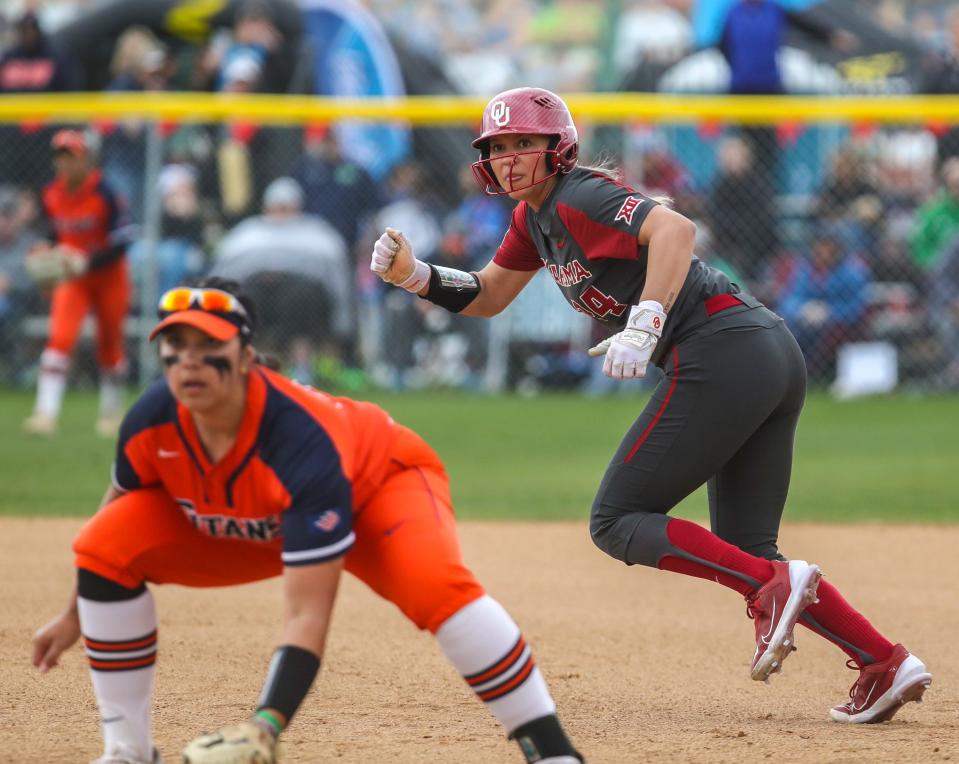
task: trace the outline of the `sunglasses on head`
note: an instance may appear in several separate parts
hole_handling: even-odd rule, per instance
[[[168,291],[161,296],[158,306],[158,311],[163,315],[193,309],[199,309],[203,311],[228,314],[235,314],[246,320],[248,316],[247,312],[238,298],[223,290],[212,288],[201,288],[177,287]]]

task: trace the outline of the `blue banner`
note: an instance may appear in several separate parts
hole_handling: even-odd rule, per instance
[[[299,0],[303,15],[304,33],[311,49],[315,93],[322,95],[350,97],[375,96],[401,96],[406,94],[400,67],[388,38],[376,18],[354,0]],[[351,122],[337,124],[335,128],[344,154],[365,167],[375,179],[383,179],[394,165],[408,156],[411,146],[410,128],[404,124]]]

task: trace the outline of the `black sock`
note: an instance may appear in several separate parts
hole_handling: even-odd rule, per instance
[[[556,715],[549,715],[530,721],[513,731],[509,738],[517,741],[528,763],[532,764],[546,758],[558,756],[575,756],[581,763],[586,760],[576,751],[562,727]]]

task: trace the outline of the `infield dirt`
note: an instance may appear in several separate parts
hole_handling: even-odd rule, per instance
[[[590,543],[585,524],[464,523],[460,530],[466,562],[520,624],[553,691],[563,720],[590,764],[683,762],[874,763],[959,761],[959,527],[790,525],[780,536],[785,554],[819,563],[830,580],[883,631],[917,653],[935,676],[924,705],[908,704],[890,724],[852,727],[830,722],[828,707],[842,701],[855,677],[839,650],[804,629],[797,631],[798,650],[768,687],[748,679],[753,633],[741,597],[717,584],[614,562]],[[409,625],[399,612],[347,575],[343,582],[321,676],[285,738],[283,762],[510,764],[521,755],[444,659],[431,638]],[[86,762],[100,754],[98,717],[82,651],[72,648],[56,671],[42,677],[29,665],[30,635],[61,608],[72,579],[69,543],[80,521],[2,518],[0,522],[0,749],[6,762]],[[156,739],[169,764],[190,737],[247,716],[256,699],[279,629],[279,581],[220,590],[154,589],[161,622],[155,713]]]

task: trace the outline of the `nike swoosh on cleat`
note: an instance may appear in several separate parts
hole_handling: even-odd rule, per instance
[[[106,724],[122,721],[125,717],[121,715],[108,718],[101,718],[101,723]]]
[[[770,625],[769,629],[765,635],[761,635],[760,640],[765,644],[770,644],[770,637],[775,625],[776,602],[776,598],[774,596],[773,601],[772,612],[770,620]]]
[[[863,702],[863,703],[857,706],[854,702],[850,702],[850,706],[853,711],[860,711],[864,709],[868,703],[869,699],[878,683],[878,680],[876,680],[871,687],[869,692]]]

